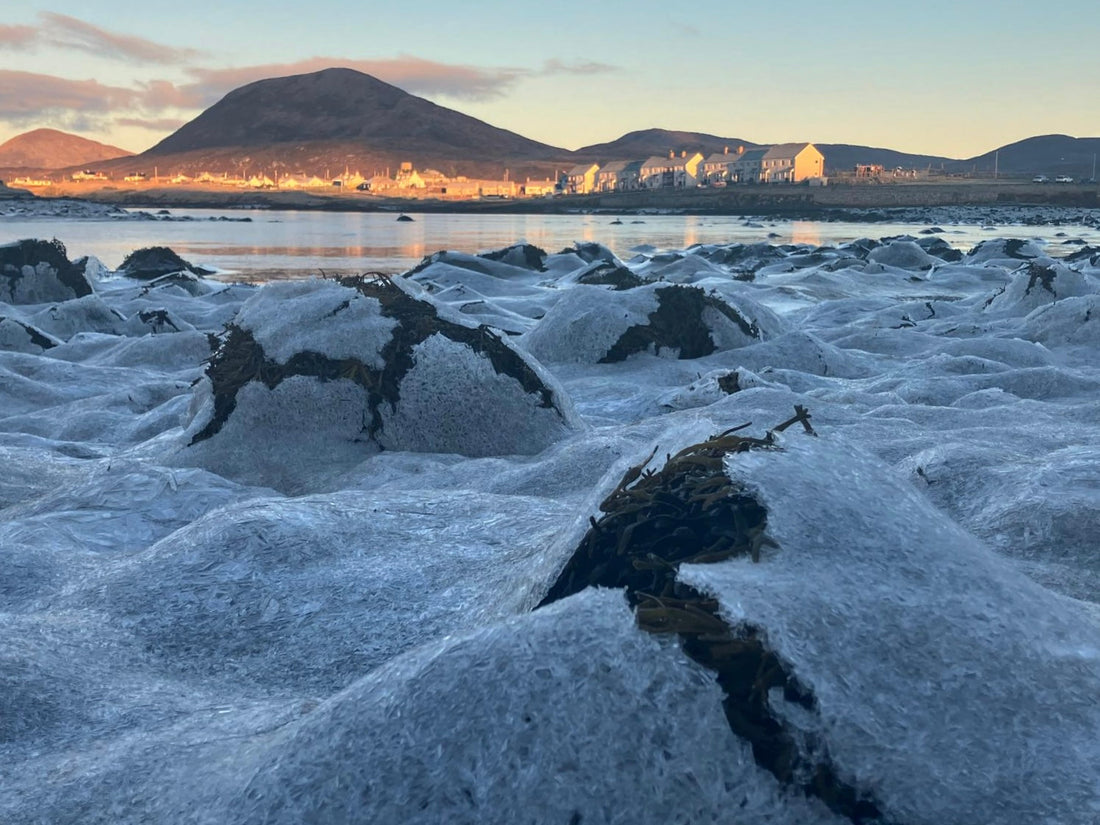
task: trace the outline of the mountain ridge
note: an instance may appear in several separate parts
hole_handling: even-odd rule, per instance
[[[572,151],[533,140],[416,96],[366,74],[347,68],[330,68],[317,72],[260,80],[237,88],[154,146],[137,155],[126,153],[113,159],[79,159],[59,169],[75,169],[90,163],[111,174],[138,170],[162,175],[212,173],[230,176],[341,173],[346,169],[367,175],[396,169],[401,162],[412,161],[417,169],[436,168],[445,175],[491,178],[553,177],[575,164],[639,159],[681,151],[711,154],[764,145],[742,138],[657,128],[631,131],[610,142],[588,145]],[[1050,135],[1024,139],[965,160],[868,146],[814,142],[825,156],[827,175],[850,171],[857,163],[958,173],[998,171],[1014,175],[1059,174],[1088,177],[1093,154],[1100,150],[1100,139]]]

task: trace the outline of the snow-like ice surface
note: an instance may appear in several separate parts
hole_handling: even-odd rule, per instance
[[[398,403],[371,404],[399,327],[375,299],[332,281],[290,282],[259,288],[194,281],[136,282],[82,263],[94,295],[0,306],[0,823],[653,822],[839,823],[847,820],[780,784],[726,724],[720,687],[674,641],[639,631],[620,592],[587,591],[532,613],[624,472],[657,448],[656,459],[747,421],[757,437],[805,405],[818,437],[787,429],[775,449],[728,457],[726,469],[765,505],[770,539],[761,557],[682,568],[680,579],[716,596],[729,624],[751,626],[818,701],[814,712],[769,694],[774,715],[824,747],[842,780],[873,795],[890,823],[1096,823],[1100,812],[1100,252],[1055,257],[1023,232],[959,253],[933,234],[823,247],[713,244],[619,260],[596,243],[543,257],[519,246],[493,256],[435,254],[400,287],[455,324],[489,323],[535,393],[471,347],[429,330],[401,361]],[[650,323],[661,290],[688,288],[716,297],[757,334],[708,305],[700,319],[714,350],[698,358],[652,349],[599,364],[626,331]],[[218,433],[191,443],[217,412],[207,364],[227,323],[249,332],[275,368],[318,356],[343,364],[343,373],[246,380]]]

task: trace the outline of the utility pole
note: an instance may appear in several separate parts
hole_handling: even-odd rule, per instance
[[[999,163],[999,149],[995,153],[994,180],[998,179]]]

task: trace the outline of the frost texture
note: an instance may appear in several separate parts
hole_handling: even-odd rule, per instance
[[[586,591],[532,614],[627,469],[748,422],[753,436],[805,406],[820,437],[784,434],[783,450],[736,458],[727,470],[761,495],[776,548],[760,543],[760,562],[723,562],[680,574],[719,595],[724,618],[751,631],[820,704],[810,710],[772,690],[762,699],[851,785],[869,793],[891,823],[1044,822],[1091,825],[1100,814],[1097,639],[1100,635],[1100,436],[1096,248],[1007,238],[953,250],[950,210],[934,212],[942,235],[859,240],[836,247],[727,243],[666,252],[646,245],[625,263],[594,243],[547,255],[520,247],[482,256],[441,253],[393,285],[305,283],[249,288],[179,273],[139,282],[77,262],[96,294],[59,293],[33,305],[0,304],[0,526],[0,821],[17,823],[472,822],[838,822],[824,807],[778,785],[726,723],[719,686],[673,644],[639,632],[620,592]],[[630,328],[648,326],[660,292],[681,285],[718,297],[763,334],[750,340],[731,317],[708,305],[698,325],[715,349],[687,360],[639,354],[599,364]],[[248,359],[225,362],[237,402],[214,435],[185,446],[216,418],[217,394],[207,364],[233,320]],[[1095,244],[1098,220],[1086,210],[1074,233]],[[661,355],[681,355],[685,345],[661,344]]]
[[[1049,820],[1062,811],[1096,811],[1100,801],[1094,764],[1100,715],[1091,686],[1100,682],[1100,656],[1094,628],[1081,610],[1011,570],[880,463],[845,443],[791,436],[780,453],[742,455],[728,460],[729,473],[755,489],[769,511],[768,533],[779,545],[759,566],[736,561],[681,569],[681,578],[717,596],[730,619],[762,628],[771,644],[817,696],[823,721],[818,724],[792,706],[784,710],[825,737],[834,760],[858,782],[872,782],[888,815],[896,821],[946,822],[957,817],[987,823]]]

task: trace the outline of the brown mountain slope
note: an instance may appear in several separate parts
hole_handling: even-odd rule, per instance
[[[133,154],[122,149],[58,130],[42,128],[19,135],[0,145],[0,167],[15,169],[51,170],[96,163],[100,161],[129,156]]]
[[[187,124],[143,154],[150,156],[222,147],[254,147],[274,144],[322,141],[362,141],[375,151],[399,150],[413,142],[424,149],[467,152],[477,156],[541,158],[564,152],[415,96],[371,76],[350,69],[334,68],[313,73],[258,81],[236,89]]]

